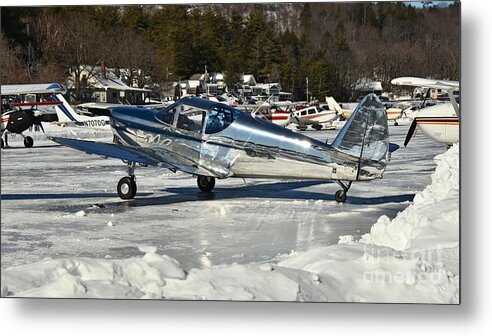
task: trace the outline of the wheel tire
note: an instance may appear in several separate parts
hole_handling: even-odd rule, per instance
[[[398,122],[395,121],[394,124],[394,126],[398,126]]]
[[[26,148],[30,148],[33,147],[34,141],[32,138],[33,137],[28,136],[24,138],[24,145]]]
[[[346,192],[343,190],[338,190],[335,194],[335,198],[338,203],[345,203],[347,196],[346,197]]]
[[[202,176],[198,176],[197,180],[197,184],[200,190],[204,192],[208,192],[212,191],[215,185],[215,178],[213,177]]]
[[[128,177],[123,177],[119,182],[117,188],[117,190],[118,194],[121,199],[132,199],[135,197],[137,190],[137,186],[134,178],[127,176]]]

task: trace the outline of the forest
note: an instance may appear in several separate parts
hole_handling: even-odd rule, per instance
[[[380,80],[387,89],[392,78],[400,76],[416,76],[455,80],[460,79],[460,2],[451,2],[446,6],[427,3],[417,7],[405,2],[369,2],[333,3],[165,5],[28,7],[1,7],[1,84],[53,82],[65,83],[69,73],[77,73],[82,65],[96,65],[103,62],[107,68],[127,69],[127,82],[160,87],[165,83],[189,78],[193,74],[208,72],[224,72],[227,85],[236,84],[242,74],[253,74],[258,82],[279,82],[284,91],[292,92],[294,100],[305,98],[306,78],[309,77],[309,89],[314,97],[334,96],[337,100],[346,101],[353,97],[355,84],[359,79]],[[76,97],[80,95],[84,87],[77,87]]]

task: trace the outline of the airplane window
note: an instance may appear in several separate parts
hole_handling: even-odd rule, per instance
[[[183,105],[176,107],[179,112],[176,127],[180,129],[197,133],[201,132],[204,118],[206,113],[205,110],[183,104]]]
[[[316,113],[315,109],[310,109],[309,112],[309,114],[315,114]]]
[[[172,108],[166,108],[159,110],[161,111],[157,113],[156,118],[161,122],[165,123],[169,125],[173,125],[175,112],[176,112],[176,107]]]
[[[211,109],[209,114],[205,131],[206,134],[214,134],[219,132],[223,130],[229,126],[233,121],[234,116],[234,112],[222,106],[216,106]]]

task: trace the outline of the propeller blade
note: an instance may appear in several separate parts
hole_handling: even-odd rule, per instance
[[[40,120],[37,120],[32,124],[38,127],[42,130],[43,133],[45,133],[44,127],[43,126]]]
[[[404,142],[404,146],[406,147],[408,143],[413,136],[416,128],[417,126],[417,122],[416,118],[414,118],[408,132]]]

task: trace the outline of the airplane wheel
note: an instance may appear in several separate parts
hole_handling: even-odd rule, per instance
[[[30,148],[33,147],[34,141],[32,138],[33,137],[28,136],[24,138],[24,145],[26,148]]]
[[[345,203],[347,196],[345,191],[341,189],[342,190],[338,190],[335,194],[335,198],[338,203]]]
[[[317,130],[321,130],[323,126],[321,125],[317,125],[312,127]]]
[[[198,176],[197,180],[197,184],[200,190],[204,192],[208,192],[212,191],[215,185],[215,179],[214,177]]]
[[[134,178],[130,177],[126,176],[128,177],[123,177],[119,182],[117,187],[117,191],[120,198],[123,199],[132,199],[135,197],[137,190],[137,186]]]
[[[394,124],[394,126],[398,126],[398,122],[395,121]]]

